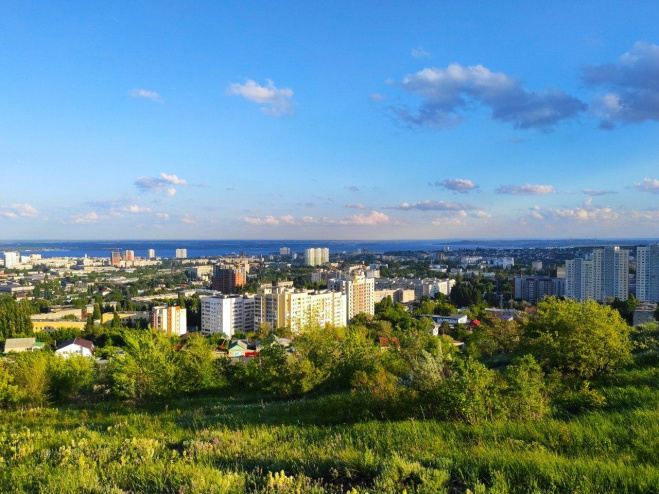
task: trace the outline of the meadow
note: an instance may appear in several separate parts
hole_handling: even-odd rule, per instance
[[[114,402],[6,411],[0,424],[0,488],[3,492],[84,493],[203,493],[208,492],[417,493],[541,493],[638,493],[659,492],[659,369],[638,361],[592,384],[607,400],[600,410],[571,414],[557,409],[540,421],[493,420],[472,425],[428,419],[389,420],[363,405],[360,395],[345,393],[290,400],[270,400],[253,396],[197,396],[134,408]]]

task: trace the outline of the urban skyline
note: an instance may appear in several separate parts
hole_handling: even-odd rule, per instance
[[[0,55],[4,61],[0,89],[4,103],[0,125],[4,185],[0,201],[0,239],[393,239],[628,237],[659,237],[659,176],[657,162],[659,47],[655,23],[659,6],[646,2],[601,2],[587,5],[559,2],[537,8],[523,2],[511,2],[506,9],[480,1],[471,6],[423,1],[410,10],[405,4],[311,5],[288,2],[249,8],[238,2],[184,6],[151,2],[92,5],[79,1],[64,11],[55,5],[5,4],[0,8]]]

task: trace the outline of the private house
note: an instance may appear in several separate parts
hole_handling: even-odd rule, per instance
[[[24,351],[28,351],[39,350],[43,348],[44,344],[43,342],[37,342],[35,338],[10,338],[5,341],[4,353],[19,353]]]
[[[63,342],[58,345],[55,354],[65,357],[72,355],[81,355],[87,357],[93,356],[94,350],[94,346],[92,342],[81,338],[74,338]]]

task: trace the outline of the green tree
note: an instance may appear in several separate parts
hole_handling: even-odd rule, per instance
[[[33,326],[30,316],[32,312],[32,308],[29,301],[25,300],[18,302],[10,295],[0,295],[0,340],[4,341],[5,339],[10,338],[29,336],[33,334]]]
[[[617,311],[608,306],[603,306],[594,301],[580,303],[570,300],[559,300],[555,298],[548,298],[539,303],[537,312],[526,324],[525,331],[530,351],[541,365],[547,369],[555,369],[566,375],[577,377],[581,379],[589,379],[612,370],[631,359],[630,329]]]
[[[0,359],[0,407],[5,407],[18,401],[19,399],[19,388],[13,383],[14,379],[8,365],[8,361],[5,359]]]
[[[23,352],[16,355],[15,360],[10,367],[13,384],[18,388],[19,392],[16,401],[23,406],[39,406],[43,405],[48,401],[49,381],[49,375],[48,370],[51,354],[45,351],[35,351],[31,352]]]
[[[108,367],[108,373],[111,385],[111,391],[118,397],[135,401],[142,401],[152,398],[161,398],[170,396],[175,390],[176,368],[174,351],[171,340],[153,331],[132,331],[124,333],[125,347],[123,356],[117,356],[112,359]]]
[[[466,307],[477,304],[482,300],[482,293],[472,283],[465,281],[454,284],[450,294],[451,301],[459,307]]]
[[[184,345],[175,355],[175,362],[177,374],[176,385],[178,390],[184,393],[192,393],[215,388],[220,384],[220,377],[218,369],[214,361],[212,353],[212,347],[206,339],[199,335],[192,333]]]
[[[506,392],[508,415],[519,419],[536,420],[541,418],[548,412],[548,399],[542,370],[532,355],[525,355],[514,360],[506,369],[504,374],[507,384]]]
[[[49,377],[50,375],[49,387],[50,395],[58,401],[62,402],[80,398],[84,396],[91,391],[98,377],[98,370],[97,365],[93,358],[76,355],[72,355],[65,357],[56,356],[49,361]]]

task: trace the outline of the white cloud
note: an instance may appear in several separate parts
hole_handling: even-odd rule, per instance
[[[175,175],[171,175],[161,172],[158,177],[138,177],[134,183],[142,192],[164,192],[167,196],[171,197],[175,195],[177,191],[173,185],[186,185],[188,181]]]
[[[466,193],[479,187],[469,179],[446,179],[441,181],[436,181],[433,183],[428,184],[430,185],[440,187],[461,193]]]
[[[186,224],[193,224],[195,223],[195,219],[192,215],[188,214],[184,214],[181,219],[182,222]]]
[[[432,211],[455,211],[476,209],[472,205],[460,203],[454,203],[442,201],[437,201],[425,200],[423,201],[410,203],[404,202],[396,206],[384,208],[387,209],[410,210]]]
[[[416,114],[403,107],[395,110],[398,116],[410,125],[425,126],[438,129],[454,127],[462,121],[461,112],[475,107],[474,102],[491,108],[491,119],[510,123],[517,128],[535,128],[547,130],[562,120],[573,118],[586,109],[586,104],[558,89],[551,89],[537,92],[524,88],[521,82],[501,72],[493,72],[481,65],[467,67],[454,63],[445,68],[426,68],[416,73],[405,76],[400,84],[401,89],[422,99]]]
[[[128,94],[132,97],[148,99],[152,101],[161,102],[161,96],[157,92],[143,89],[131,89]]]
[[[71,221],[76,224],[85,224],[94,223],[98,221],[101,217],[94,210],[88,213],[75,215],[71,217]]]
[[[162,213],[160,212],[155,214],[159,218],[166,220],[170,220],[170,214],[168,213]]]
[[[250,101],[265,105],[260,108],[263,113],[275,116],[288,116],[294,114],[294,103],[292,99],[294,92],[289,88],[284,88],[280,89],[275,86],[273,81],[269,79],[266,80],[266,85],[262,86],[249,78],[244,84],[234,83],[230,84],[226,92],[227,94],[241,96]]]
[[[344,225],[357,225],[374,226],[380,224],[385,224],[390,223],[391,220],[390,217],[383,213],[374,210],[368,213],[362,213],[350,216],[347,218],[339,221],[339,224]]]
[[[411,55],[416,58],[427,58],[431,56],[431,53],[423,48],[422,46],[418,46],[411,51]]]
[[[643,182],[635,182],[634,185],[639,191],[652,193],[655,194],[659,194],[659,180],[657,179],[644,178]]]
[[[126,212],[135,214],[140,213],[150,213],[151,209],[147,207],[143,207],[136,204],[132,204],[134,205],[130,205],[122,207],[121,210],[122,212]]]
[[[29,203],[14,203],[8,206],[0,207],[0,216],[9,218],[26,217],[36,217],[38,214],[38,210]]]
[[[503,185],[496,189],[496,192],[500,194],[521,195],[546,195],[555,192],[554,186],[548,185],[539,185],[525,184],[520,186],[510,185]]]
[[[265,218],[255,217],[244,217],[243,220],[251,225],[255,225],[259,226],[264,225],[274,226],[279,225],[280,221],[276,217],[272,216],[266,216]]]
[[[370,208],[364,204],[360,203],[356,203],[354,204],[346,204],[345,208],[356,209],[360,209],[365,210]]]

